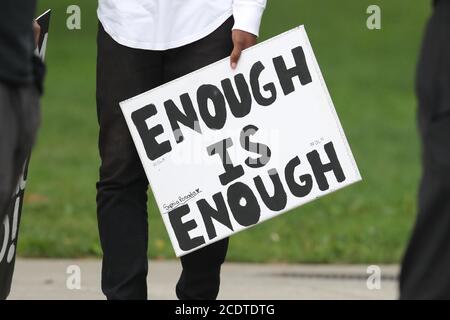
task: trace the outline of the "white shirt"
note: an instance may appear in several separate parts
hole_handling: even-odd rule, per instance
[[[216,29],[233,14],[235,21],[233,28],[249,32],[258,36],[260,23],[266,4],[266,0],[99,0],[97,15],[106,32],[117,42],[127,47],[152,50],[164,50],[185,45],[205,37]]]

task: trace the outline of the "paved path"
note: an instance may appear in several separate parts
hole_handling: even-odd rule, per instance
[[[366,265],[316,265],[252,264],[228,263],[223,266],[222,277],[222,285],[219,299],[262,299],[267,300],[274,299],[397,299],[397,283],[396,278],[398,271],[397,266],[380,266],[382,274],[381,290],[368,290],[366,282],[368,276]],[[16,263],[16,270],[10,299],[104,299],[100,289],[100,276],[101,264],[99,260],[90,259],[70,260],[35,259],[19,259]],[[176,261],[150,261],[148,285],[150,299],[175,299],[174,287],[180,272],[180,264]],[[72,265],[80,266],[81,274],[81,290],[68,290],[66,284],[68,275],[67,268]]]

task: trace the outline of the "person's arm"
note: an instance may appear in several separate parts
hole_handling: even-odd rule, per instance
[[[230,62],[232,69],[236,68],[242,50],[254,45],[259,34],[259,29],[263,12],[265,8],[267,0],[233,0],[233,16],[235,21],[232,33],[232,38],[234,47],[230,57]]]

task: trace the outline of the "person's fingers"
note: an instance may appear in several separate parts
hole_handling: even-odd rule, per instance
[[[240,56],[242,51],[239,46],[235,45],[232,52],[230,56],[230,60],[231,68],[234,69],[236,68],[238,60],[239,60]]]
[[[237,29],[232,31],[233,50],[230,56],[230,60],[231,68],[235,69],[240,58],[242,51],[242,50],[246,49],[250,47],[256,43],[256,36],[250,33],[240,30]]]
[[[38,46],[40,33],[41,28],[37,21],[34,21],[33,24],[34,38],[36,47]]]

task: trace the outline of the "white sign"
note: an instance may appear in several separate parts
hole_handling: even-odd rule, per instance
[[[227,58],[123,102],[120,104],[177,256],[186,254],[360,180],[360,175],[320,71],[305,31],[301,26],[243,51],[236,71],[231,69]]]

